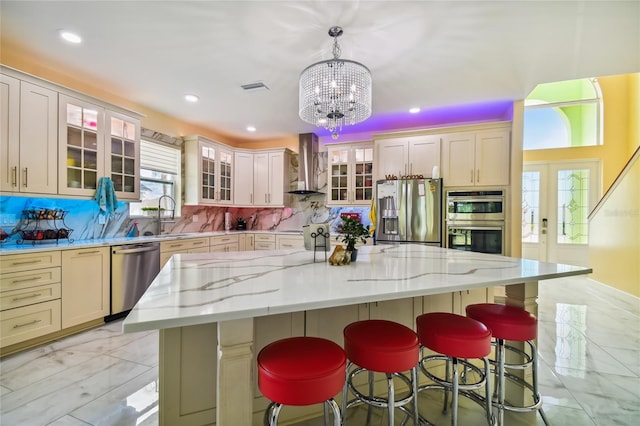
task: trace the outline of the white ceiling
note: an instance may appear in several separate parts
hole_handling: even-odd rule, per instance
[[[342,58],[362,62],[373,74],[373,117],[397,116],[416,105],[427,111],[431,108],[488,101],[523,99],[538,83],[640,71],[640,1],[592,1],[204,1],[1,1],[1,35],[54,63],[62,63],[102,84],[114,93],[126,96],[133,102],[190,122],[243,138],[272,138],[315,130],[298,118],[298,74],[309,64],[331,58],[331,41],[326,31],[335,24],[344,27],[344,34],[340,39]],[[78,32],[85,39],[79,47],[63,43],[56,34],[60,28]],[[239,85],[263,81],[271,90],[247,93]],[[187,104],[181,97],[188,92],[201,96],[198,104]],[[258,131],[250,136],[244,128],[251,123]],[[358,125],[347,127],[343,133],[360,131]],[[413,119],[419,126],[420,114]]]

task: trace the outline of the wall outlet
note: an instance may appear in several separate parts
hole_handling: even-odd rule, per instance
[[[16,225],[17,221],[16,218],[16,214],[0,214],[0,225],[5,226],[12,226]]]
[[[194,223],[199,221],[198,215],[193,214],[195,215],[192,216],[192,222],[194,222]]]

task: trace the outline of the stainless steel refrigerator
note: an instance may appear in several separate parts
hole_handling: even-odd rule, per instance
[[[376,241],[381,242],[414,242],[442,246],[442,179],[401,179],[399,180],[379,180],[376,184]]]

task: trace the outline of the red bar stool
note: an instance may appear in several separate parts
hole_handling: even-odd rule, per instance
[[[441,312],[422,314],[416,318],[417,332],[422,347],[432,350],[438,354],[423,357],[420,362],[420,368],[427,377],[436,384],[420,385],[419,391],[438,389],[444,390],[445,394],[443,411],[446,415],[448,404],[448,393],[452,392],[452,402],[451,425],[457,425],[458,401],[459,394],[468,397],[485,408],[487,423],[492,425],[494,421],[491,403],[486,403],[486,399],[475,391],[484,387],[486,395],[491,395],[490,366],[487,356],[491,353],[491,331],[482,323],[473,319],[457,314]],[[426,366],[429,362],[445,360],[445,377],[443,378],[431,372]],[[466,359],[481,359],[484,365],[483,370]],[[459,365],[464,367],[464,380],[460,379]],[[470,372],[474,372],[477,378],[469,382]]]
[[[496,383],[495,398],[497,399],[498,417],[498,425],[504,425],[504,410],[519,412],[525,412],[538,411],[544,423],[549,424],[542,408],[542,399],[538,389],[538,382],[537,378],[538,364],[537,350],[533,340],[537,337],[537,318],[527,311],[513,306],[489,303],[467,305],[466,310],[467,316],[482,322],[491,329],[494,340],[493,344],[496,348],[495,360],[489,360],[493,364]],[[526,406],[519,406],[511,405],[505,402],[505,379],[508,379],[532,391],[533,404]],[[532,378],[531,383],[516,375],[510,373],[506,370],[524,370],[532,368]],[[523,363],[505,363],[506,349],[519,355],[523,358]],[[524,342],[529,348],[528,352],[507,344],[505,341],[511,341]]]
[[[345,384],[343,392],[343,404],[342,415],[344,420],[347,409],[360,403],[366,404],[368,408],[366,425],[370,423],[371,407],[385,408],[388,410],[389,426],[394,425],[394,409],[398,408],[408,416],[412,416],[415,425],[419,425],[419,419],[417,403],[417,366],[419,359],[419,344],[418,339],[414,331],[403,325],[388,320],[365,320],[349,324],[344,330],[344,347],[348,360]],[[374,395],[374,372],[385,374],[387,383],[387,394],[385,398]],[[355,377],[362,372],[368,372],[368,391],[366,395],[358,389],[354,382]],[[409,391],[404,397],[396,399],[393,377],[398,378],[407,385]],[[347,400],[349,390],[355,397],[352,401]],[[410,379],[405,373],[410,370]],[[412,409],[407,408],[408,404],[412,404]]]
[[[340,346],[328,340],[314,337],[293,337],[276,341],[264,347],[257,356],[258,372],[258,386],[263,395],[271,401],[265,413],[264,424],[273,426],[277,425],[278,416],[283,405],[301,406],[324,403],[325,426],[328,420],[328,406],[333,410],[334,426],[340,426],[342,419],[340,410],[333,397],[341,391],[344,385],[346,364],[346,354]]]

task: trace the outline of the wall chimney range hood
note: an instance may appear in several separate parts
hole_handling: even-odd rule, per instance
[[[318,166],[318,136],[313,133],[306,133],[304,134],[299,134],[298,169],[298,188],[288,192],[291,194],[305,195],[312,194],[316,194],[320,193],[318,186],[318,181],[316,173],[316,169]]]

